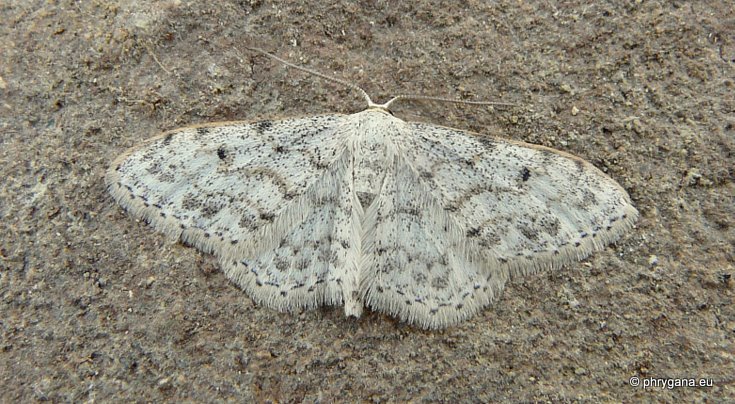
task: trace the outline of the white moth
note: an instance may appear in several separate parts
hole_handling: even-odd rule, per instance
[[[157,229],[217,257],[227,277],[244,289],[257,303],[282,311],[308,309],[323,305],[343,305],[347,316],[360,316],[365,306],[424,328],[443,328],[472,316],[498,296],[509,277],[528,274],[582,259],[611,243],[632,227],[638,214],[625,190],[593,165],[577,157],[550,148],[473,134],[465,131],[424,123],[406,122],[391,115],[388,103],[376,106],[362,90],[369,108],[353,115],[334,114],[272,121],[216,123],[169,131],[125,152],[113,162],[105,178],[114,199],[134,216],[143,219]]]

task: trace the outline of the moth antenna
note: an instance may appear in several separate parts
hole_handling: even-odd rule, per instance
[[[259,48],[246,46],[245,48],[252,51],[262,54],[275,60],[288,67],[313,75],[328,81],[342,85],[360,93],[367,103],[369,108],[377,106],[363,89],[356,85],[347,81],[331,76],[322,73],[315,70],[294,64],[264,50]]]
[[[432,101],[467,105],[482,106],[518,106],[514,103],[490,101],[473,101],[421,95],[413,95],[407,94],[395,96],[384,104],[377,104],[373,102],[369,96],[363,89],[356,85],[347,81],[331,76],[322,73],[315,70],[294,64],[279,57],[260,48],[245,46],[246,49],[259,53],[275,60],[288,67],[316,76],[325,80],[339,84],[359,92],[367,102],[369,108],[377,108],[386,110],[390,110],[390,106],[395,102],[401,100]]]

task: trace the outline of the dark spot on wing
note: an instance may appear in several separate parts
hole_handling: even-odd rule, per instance
[[[497,142],[493,139],[489,137],[485,136],[477,136],[476,138],[480,143],[484,145],[487,150],[492,150],[496,148],[497,146]]]
[[[529,179],[531,175],[529,170],[527,167],[523,167],[520,172],[521,178],[523,182],[525,182]]]
[[[451,203],[446,206],[444,206],[444,210],[450,212],[455,212],[459,210],[459,206],[455,203]]]
[[[432,172],[428,171],[421,171],[419,175],[420,175],[420,178],[425,179],[432,179],[434,176]]]
[[[223,160],[227,157],[227,153],[223,146],[220,146],[217,150],[217,155],[220,160]]]
[[[468,237],[475,237],[479,236],[480,232],[480,228],[469,228],[471,229],[467,230],[466,235]]]
[[[255,124],[258,131],[262,133],[266,131],[272,127],[272,122],[267,120],[266,121],[262,121]]]

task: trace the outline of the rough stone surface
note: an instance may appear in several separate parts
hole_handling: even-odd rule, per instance
[[[556,6],[548,3],[424,1],[395,4],[368,2],[233,2],[229,3],[10,1],[0,6],[0,354],[0,401],[128,401],[195,400],[325,401],[359,399],[377,401],[532,401],[735,401],[734,382],[735,163],[734,148],[735,13],[727,2],[569,2]],[[362,100],[350,91],[283,68],[266,59],[237,49],[242,44],[264,47],[288,59],[362,85],[379,102],[398,92],[514,102],[520,107],[495,110],[415,103],[397,108],[398,116],[544,145],[582,157],[610,175],[627,190],[641,214],[636,227],[612,247],[579,264],[510,282],[496,304],[460,325],[441,331],[420,331],[373,312],[357,320],[346,319],[339,307],[310,311],[294,316],[257,306],[218,270],[215,259],[167,239],[126,215],[106,192],[103,176],[112,157],[162,130],[211,121],[247,120],[361,110]],[[645,389],[628,385],[631,378],[712,378],[713,387]]]

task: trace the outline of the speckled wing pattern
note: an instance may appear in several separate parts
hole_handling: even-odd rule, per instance
[[[430,124],[405,122],[380,109],[372,108],[359,113],[246,123],[224,123],[179,129],[164,134],[126,152],[112,164],[105,179],[114,198],[127,210],[160,230],[217,256],[225,274],[260,304],[284,311],[328,305],[344,305],[346,314],[359,317],[365,306],[424,328],[442,328],[465,320],[496,298],[509,278],[582,259],[620,237],[635,221],[638,214],[626,192],[616,182],[582,159],[548,148],[482,136]]]

